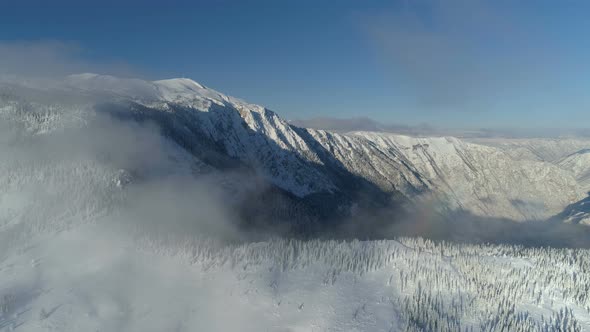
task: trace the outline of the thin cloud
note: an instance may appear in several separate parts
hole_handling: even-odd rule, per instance
[[[36,78],[54,78],[82,72],[94,72],[104,74],[112,74],[122,76],[138,76],[139,74],[136,68],[123,62],[107,61],[94,61],[90,60],[87,52],[79,45],[75,43],[51,40],[41,41],[0,41],[0,75],[7,77]]]
[[[515,91],[537,91],[550,85],[558,78],[557,70],[560,65],[552,39],[546,36],[533,24],[528,23],[500,3],[481,1],[414,1],[390,11],[363,16],[362,26],[379,57],[391,72],[395,80],[410,91],[422,105],[456,108],[470,106],[489,106],[499,99],[515,97]]]

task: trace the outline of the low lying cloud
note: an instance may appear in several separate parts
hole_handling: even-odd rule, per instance
[[[148,122],[142,123],[117,119],[82,103],[68,103],[65,99],[59,105],[45,105],[19,101],[18,95],[13,98],[4,95],[0,107],[0,155],[4,156],[0,162],[0,226],[6,226],[0,236],[7,239],[2,245],[10,245],[8,238],[27,238],[38,232],[55,232],[89,222],[97,222],[114,229],[123,229],[153,236],[212,236],[225,240],[239,239],[235,217],[229,207],[231,201],[216,182],[211,180],[207,172],[201,172],[203,164],[164,135],[156,124]]]
[[[11,78],[24,78],[37,79],[58,78],[72,74],[87,72],[93,72],[107,74],[114,74],[122,76],[139,76],[139,71],[128,64],[120,61],[108,61],[104,62],[88,60],[89,54],[83,47],[76,43],[50,40],[32,41],[0,41],[0,76]]]
[[[362,239],[392,239],[404,236],[429,238],[438,241],[447,241],[461,243],[485,243],[521,245],[531,247],[590,248],[590,226],[564,222],[559,218],[551,218],[547,220],[532,220],[525,222],[518,222],[510,219],[479,216],[466,211],[457,210],[453,211],[441,209],[440,202],[425,200],[406,209],[402,209],[398,207],[386,207],[379,209],[361,211],[348,219],[344,219],[337,225],[324,233],[324,237],[329,238]]]

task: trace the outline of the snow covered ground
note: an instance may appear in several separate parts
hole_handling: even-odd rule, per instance
[[[55,234],[39,235],[2,252],[0,260],[0,331],[470,331],[590,331],[590,252],[586,250],[531,248],[509,246],[461,245],[406,238],[386,241],[315,241],[281,240],[235,245],[225,245],[203,240],[142,236],[90,224]]]

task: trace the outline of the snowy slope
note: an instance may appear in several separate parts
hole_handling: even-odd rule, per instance
[[[456,138],[448,137],[419,138],[390,134],[365,132],[355,134],[366,138],[375,144],[383,151],[397,151],[414,166],[422,176],[436,186],[435,192],[441,194],[451,207],[464,209],[477,215],[501,217],[517,220],[530,219],[541,219],[558,212],[566,205],[584,197],[574,177],[567,172],[552,164],[524,159],[517,159],[502,150],[487,146],[465,142]]]
[[[151,82],[129,79],[118,79],[113,77],[87,74],[71,76],[68,84],[75,88],[95,92],[106,92],[138,102],[157,111],[173,113],[178,126],[203,135],[220,145],[229,156],[237,158],[259,170],[275,184],[299,196],[304,196],[314,192],[331,190],[334,186],[328,179],[319,175],[317,170],[309,163],[321,163],[318,158],[302,139],[281,119],[274,113],[260,106],[246,103],[235,98],[227,96],[205,87],[189,79],[174,79]]]
[[[564,169],[569,170],[572,172],[584,190],[590,191],[590,149],[584,149],[571,154],[560,160],[557,163],[558,166]]]

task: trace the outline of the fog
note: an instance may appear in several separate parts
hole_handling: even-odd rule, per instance
[[[81,103],[69,104],[63,100],[59,107],[48,107],[25,103],[5,108],[1,115],[0,152],[3,157],[0,163],[3,174],[1,180],[4,199],[0,200],[5,226],[26,228],[30,231],[41,229],[56,230],[75,226],[85,222],[97,222],[149,231],[153,234],[168,232],[198,236],[203,232],[226,238],[234,238],[233,222],[228,209],[229,201],[222,195],[219,185],[212,183],[207,174],[197,177],[198,172],[204,172],[202,163],[162,135],[156,124],[125,122],[95,111],[92,107]]]
[[[409,212],[401,213],[397,209],[393,211],[386,209],[364,215],[357,216],[344,221],[332,234],[338,234],[347,239],[359,238],[364,239],[392,239],[403,236],[428,238],[437,241],[443,241],[459,243],[506,244],[530,247],[581,248],[590,248],[590,228],[586,225],[565,223],[561,220],[532,220],[521,222],[508,219],[484,217],[461,211],[449,211],[443,213],[432,206],[426,205],[413,207]]]

